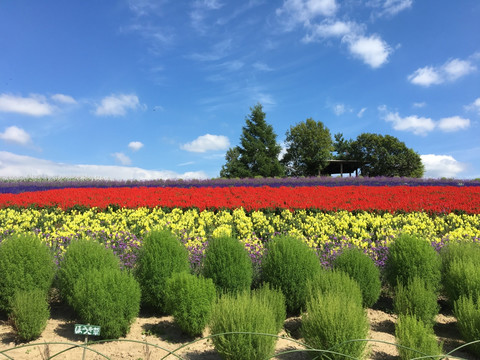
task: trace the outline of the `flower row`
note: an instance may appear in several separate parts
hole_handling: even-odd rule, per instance
[[[266,186],[262,187],[219,187],[185,188],[140,187],[134,188],[72,188],[14,194],[0,194],[0,207],[28,207],[33,205],[39,207],[59,207],[63,209],[70,209],[78,206],[104,209],[111,205],[128,208],[147,207],[151,208],[160,207],[189,209],[187,208],[210,209],[231,209],[242,208],[248,211],[268,209],[274,210],[283,209],[295,210],[302,209],[315,209],[323,211],[336,211],[340,210],[353,211],[406,212],[423,212],[442,214],[453,212],[463,212],[471,214],[480,214],[480,187],[425,186],[417,187],[406,186],[384,187],[358,186],[327,187],[323,186],[295,187],[281,187],[277,188]]]

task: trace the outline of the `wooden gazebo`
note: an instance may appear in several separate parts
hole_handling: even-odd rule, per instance
[[[342,178],[344,174],[349,174],[349,176],[352,176],[352,173],[355,173],[355,176],[358,176],[358,171],[363,162],[355,160],[328,160],[328,165],[323,169],[321,171],[320,175],[325,175],[340,174]]]

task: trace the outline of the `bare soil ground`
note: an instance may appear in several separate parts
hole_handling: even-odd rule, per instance
[[[174,350],[196,339],[183,334],[175,324],[171,316],[158,317],[142,311],[131,327],[129,334],[124,339],[139,341],[138,343],[119,341],[91,345],[91,348],[111,359],[132,359],[136,360],[159,359],[169,353],[161,349]],[[71,345],[55,344],[45,345],[45,342],[67,342],[71,344],[83,345],[85,338],[74,334],[74,324],[79,322],[74,313],[65,305],[61,303],[53,303],[51,309],[51,317],[46,328],[40,338],[30,343],[23,343],[17,342],[12,328],[4,315],[0,315],[0,351],[16,347],[16,349],[0,355],[0,359],[9,359],[5,355],[16,360],[44,359],[72,346]],[[370,338],[380,342],[370,342],[367,358],[371,360],[391,360],[398,359],[398,353],[396,347],[382,342],[395,343],[394,331],[396,316],[391,313],[391,300],[387,298],[381,298],[374,308],[367,310],[371,325]],[[448,310],[444,307],[438,316],[435,331],[439,340],[444,342],[444,350],[447,352],[463,344],[456,328],[456,320]],[[201,340],[178,351],[177,355],[186,360],[221,360],[220,356],[215,351],[211,340]],[[290,339],[302,342],[300,327],[301,322],[300,318],[288,318],[281,335],[285,337],[277,342],[276,353],[302,348]],[[76,348],[53,358],[59,360],[82,359],[83,352],[82,348]],[[310,358],[307,353],[295,353],[280,355],[274,359],[289,360],[306,360]],[[101,355],[87,350],[85,360],[104,359]],[[453,355],[469,360],[474,360],[475,356],[463,351],[459,351]],[[175,359],[175,355],[169,355],[167,359]],[[208,336],[208,330],[205,330],[204,336]],[[155,344],[158,348],[144,343]],[[89,340],[96,340],[91,336]]]

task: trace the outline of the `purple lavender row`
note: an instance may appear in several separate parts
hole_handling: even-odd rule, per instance
[[[237,186],[256,187],[265,186],[278,187],[285,186],[289,187],[308,186],[396,186],[404,185],[411,186],[480,186],[480,180],[442,179],[426,179],[395,177],[342,177],[289,177],[287,178],[261,178],[227,179],[187,180],[177,179],[161,180],[116,180],[82,179],[77,180],[67,179],[37,180],[33,179],[17,180],[0,179],[0,193],[10,193],[15,194],[30,191],[41,191],[54,189],[91,187],[98,188],[127,187],[177,187],[182,188],[215,187],[228,187]]]

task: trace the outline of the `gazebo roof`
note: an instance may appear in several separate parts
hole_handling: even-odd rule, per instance
[[[342,174],[347,173],[356,173],[362,164],[362,161],[352,160],[341,160],[334,159],[328,160],[328,164],[321,172],[322,176],[323,175]]]

